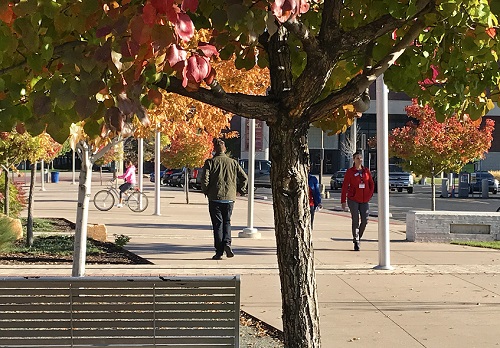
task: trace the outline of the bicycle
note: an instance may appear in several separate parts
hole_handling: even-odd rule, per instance
[[[109,186],[105,189],[98,191],[94,196],[94,204],[97,209],[103,211],[107,211],[111,209],[115,204],[116,200],[118,200],[120,192],[119,189],[114,186],[114,180],[111,180]],[[127,206],[134,212],[143,212],[148,206],[148,199],[146,195],[137,188],[134,187],[125,192],[126,197],[123,204]]]

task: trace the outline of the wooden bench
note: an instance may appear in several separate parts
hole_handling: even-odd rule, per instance
[[[122,347],[239,347],[240,276],[217,276],[213,277],[81,277],[0,278],[0,347]]]

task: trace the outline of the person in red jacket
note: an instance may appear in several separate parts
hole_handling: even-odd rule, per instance
[[[350,211],[352,219],[352,233],[355,252],[360,250],[360,240],[365,230],[367,223],[369,204],[374,192],[374,183],[370,170],[362,165],[363,160],[362,155],[358,152],[353,153],[353,159],[354,163],[352,167],[347,170],[343,182],[341,194],[341,201],[342,209],[346,211],[346,200]],[[361,222],[359,221],[359,217],[361,217]]]

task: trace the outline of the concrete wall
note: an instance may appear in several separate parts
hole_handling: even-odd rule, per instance
[[[454,240],[468,240],[489,241],[500,240],[500,213],[486,212],[427,211],[426,211],[408,211],[406,219],[406,238],[408,241],[429,242],[448,242]]]

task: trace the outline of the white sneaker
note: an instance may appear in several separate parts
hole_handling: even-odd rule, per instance
[[[118,208],[124,207],[123,206],[123,204],[120,203],[115,206]]]

